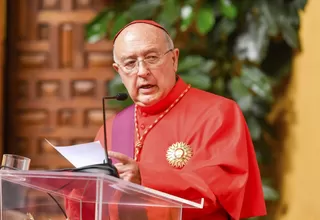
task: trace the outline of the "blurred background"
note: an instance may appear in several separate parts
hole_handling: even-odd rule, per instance
[[[44,137],[55,145],[70,145],[80,143],[91,142],[102,123],[101,96],[112,95],[125,90],[120,80],[112,68],[112,38],[119,29],[134,19],[152,19],[163,25],[170,33],[181,53],[179,71],[180,76],[194,86],[235,100],[240,106],[246,118],[255,146],[263,181],[265,198],[268,206],[268,216],[262,219],[279,220],[320,220],[319,197],[320,175],[316,168],[320,165],[320,136],[317,130],[320,123],[320,66],[320,29],[319,0],[126,0],[122,1],[110,0],[0,0],[0,152],[18,154],[32,158],[31,169],[55,169],[72,166],[44,141]],[[110,102],[107,108],[107,118],[131,103],[130,100],[122,104]]]

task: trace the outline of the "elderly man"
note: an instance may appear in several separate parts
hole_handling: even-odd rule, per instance
[[[204,197],[205,201],[204,209],[187,209],[183,211],[183,219],[205,220],[209,219],[218,220],[237,219],[265,215],[266,211],[263,195],[259,169],[256,160],[254,149],[245,120],[240,109],[234,101],[203,91],[193,88],[187,84],[177,75],[179,51],[174,45],[167,31],[156,22],[147,20],[140,20],[129,23],[114,37],[114,68],[119,74],[134,104],[121,112],[107,122],[108,130],[113,132],[108,138],[109,156],[119,162],[115,164],[122,179],[190,200],[197,201]],[[95,139],[103,142],[103,129],[101,127]]]

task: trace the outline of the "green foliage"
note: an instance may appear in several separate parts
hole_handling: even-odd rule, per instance
[[[184,1],[176,0],[132,0],[111,4],[105,8],[87,26],[87,40],[93,43],[105,37],[112,39],[116,32],[127,23],[135,19],[152,19],[163,25],[170,33],[175,42],[179,47],[181,53],[178,73],[182,78],[195,87],[215,93],[235,100],[241,108],[246,118],[254,142],[258,160],[261,167],[266,167],[271,160],[270,148],[266,139],[266,134],[276,139],[272,126],[266,119],[277,97],[274,91],[280,86],[284,79],[290,75],[292,58],[295,51],[300,49],[299,28],[300,22],[299,11],[304,10],[307,0],[220,0],[188,0]],[[263,188],[266,200],[273,201],[279,197],[278,192],[273,189],[271,183],[264,182]],[[110,86],[111,94],[126,90],[117,76]],[[264,175],[263,179],[270,177]],[[124,104],[129,105],[130,101]]]

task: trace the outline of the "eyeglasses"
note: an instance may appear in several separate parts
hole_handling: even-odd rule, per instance
[[[169,50],[162,54],[153,53],[149,55],[148,54],[145,58],[138,60],[140,59],[129,59],[123,62],[125,63],[121,64],[116,63],[119,66],[123,69],[123,71],[129,74],[133,74],[138,72],[139,67],[139,63],[144,60],[144,64],[149,68],[155,68],[161,65],[164,57],[167,54],[174,49],[169,49]]]

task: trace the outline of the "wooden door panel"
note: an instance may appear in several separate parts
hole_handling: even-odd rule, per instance
[[[13,24],[9,32],[10,36],[9,47],[11,51],[9,57],[8,89],[9,103],[7,111],[6,136],[10,152],[28,156],[32,159],[32,167],[52,169],[63,167],[70,165],[51,148],[44,140],[46,138],[54,144],[59,145],[67,145],[92,141],[97,131],[102,124],[102,114],[101,97],[106,95],[108,82],[115,76],[111,68],[112,60],[112,42],[104,41],[91,45],[84,41],[84,25],[94,16],[104,3],[96,0],[23,0],[9,1],[10,18]],[[110,109],[107,114],[111,115],[115,113]]]

